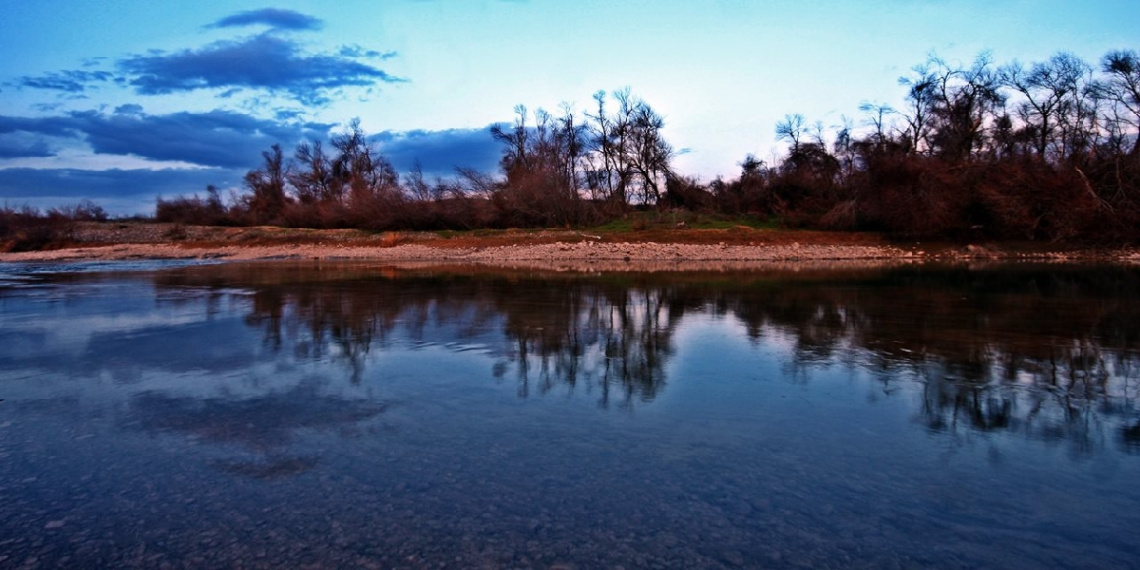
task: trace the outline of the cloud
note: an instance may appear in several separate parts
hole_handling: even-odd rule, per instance
[[[18,85],[22,87],[47,90],[52,90],[75,94],[83,93],[96,84],[108,82],[114,80],[114,74],[104,71],[65,70],[65,71],[47,73],[39,76],[27,76],[20,78]]]
[[[326,140],[334,124],[297,121],[296,116],[283,111],[275,119],[262,119],[247,114],[220,110],[202,113],[182,112],[158,115],[146,114],[138,104],[123,104],[112,113],[86,111],[43,117],[17,117],[0,115],[0,156],[11,157],[51,156],[42,137],[53,137],[53,144],[72,140],[75,146],[85,145],[96,154],[130,156],[156,161],[176,162],[216,168],[247,169],[257,166],[261,160],[261,152],[278,143],[288,150],[300,140]],[[401,172],[410,171],[418,160],[426,174],[451,175],[457,166],[487,171],[496,169],[502,152],[486,128],[468,129],[384,131],[370,137]]]
[[[7,116],[0,115],[0,134],[19,133],[21,132],[53,136],[71,136],[72,128],[68,123],[68,119],[64,116],[35,118]]]
[[[396,57],[399,54],[395,51],[381,52],[364,48],[356,44],[342,46],[337,52],[339,56],[350,58],[364,58],[386,60]]]
[[[227,168],[251,168],[259,162],[261,152],[278,143],[288,147],[303,139],[325,137],[332,125],[307,122],[285,122],[258,118],[245,114],[219,110],[203,113],[182,112],[163,115],[147,115],[139,105],[127,104],[119,107],[111,114],[90,111],[38,118],[0,116],[0,135],[15,133],[69,138],[86,143],[97,154],[128,155],[152,160],[182,162],[208,167]]]
[[[298,42],[269,33],[264,33],[248,38],[215,42],[197,50],[185,50],[173,53],[160,52],[130,57],[118,62],[119,69],[132,77],[129,84],[140,94],[157,95],[208,89],[225,89],[240,88],[263,89],[275,94],[284,92],[304,104],[326,104],[332,91],[347,87],[371,87],[379,84],[405,81],[376,67],[360,62],[358,58],[335,55],[305,53]]]
[[[166,115],[120,114],[107,115],[88,113],[72,115],[95,152],[103,154],[127,154],[155,160],[182,161],[205,166],[239,168],[255,165],[259,160],[260,152],[278,143],[288,146],[304,138],[324,135],[330,126],[308,123],[284,123],[256,118],[249,115],[217,110],[205,113],[180,112]]]
[[[157,197],[202,194],[208,184],[224,189],[240,187],[244,170],[209,169],[119,170],[34,169],[28,168],[10,169],[0,169],[0,204],[15,207],[26,205],[43,209],[73,204],[85,199],[91,200],[113,215],[153,214]]]
[[[39,158],[56,156],[56,150],[43,140],[23,133],[10,133],[0,135],[0,158]]]
[[[472,168],[482,171],[496,170],[501,154],[500,146],[490,137],[489,127],[479,129],[452,129],[433,131],[417,130],[401,132],[385,131],[371,137],[398,170],[406,172],[412,169],[418,159],[425,173],[440,176],[451,176],[457,167]]]
[[[372,419],[386,411],[387,403],[365,399],[354,399],[322,394],[314,386],[302,385],[283,391],[246,399],[229,397],[205,398],[186,396],[172,396],[158,392],[146,392],[131,397],[129,426],[151,432],[181,433],[211,444],[237,445],[256,451],[266,451],[289,446],[301,430],[333,431]]]
[[[117,106],[113,112],[83,111],[40,117],[0,116],[0,158],[31,158],[95,153],[96,157],[130,157],[154,162],[121,163],[118,169],[83,170],[68,162],[66,168],[16,168],[0,169],[0,200],[44,208],[85,198],[95,200],[113,213],[151,212],[155,197],[200,193],[209,183],[224,188],[240,186],[244,172],[261,164],[261,153],[277,143],[290,155],[294,144],[302,140],[327,140],[334,125],[299,121],[287,113],[276,119],[262,119],[250,115],[220,110],[203,113],[184,112],[155,115],[148,114],[137,104],[130,103]],[[409,172],[418,161],[427,176],[452,177],[459,166],[488,172],[497,169],[501,149],[489,134],[489,128],[467,129],[385,131],[370,137],[400,172]],[[135,164],[154,164],[150,169],[137,168]],[[104,163],[108,158],[92,158]]]
[[[11,203],[27,203],[35,206],[47,201],[89,199],[97,201],[108,198],[126,198],[146,201],[149,208],[153,210],[153,199],[159,195],[168,196],[201,192],[209,184],[215,184],[221,187],[235,185],[240,181],[243,171],[216,169],[117,170],[94,171],[90,170],[13,168],[0,170],[0,200]]]
[[[285,32],[320,30],[324,24],[320,19],[291,10],[268,8],[232,14],[206,27],[225,28],[264,25],[271,28],[256,35],[218,41],[202,46],[173,51],[155,50],[118,59],[112,71],[95,68],[105,65],[105,58],[89,58],[82,63],[83,69],[66,70],[21,77],[3,85],[14,87],[55,91],[68,98],[83,98],[88,91],[107,85],[130,89],[141,95],[155,96],[214,90],[220,98],[231,98],[248,90],[256,91],[247,98],[247,102],[259,102],[258,95],[283,96],[306,105],[326,105],[349,88],[371,89],[383,84],[407,81],[378,67],[373,63],[396,57],[396,52],[382,52],[353,44],[345,45],[328,52],[313,51]]]
[[[114,114],[134,115],[143,114],[143,106],[136,104],[129,103],[118,106],[114,109]]]
[[[221,19],[207,27],[214,28],[241,27],[255,25],[267,25],[274,29],[287,30],[318,30],[323,26],[323,22],[318,18],[290,10],[271,8],[241,12]]]

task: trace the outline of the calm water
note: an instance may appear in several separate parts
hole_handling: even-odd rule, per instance
[[[397,269],[365,265],[227,265],[158,267],[145,264],[126,266],[5,266],[0,282],[0,567],[450,567],[618,567],[1126,568],[1140,562],[1140,270],[1114,268],[937,268],[839,272],[658,275],[579,275]]]

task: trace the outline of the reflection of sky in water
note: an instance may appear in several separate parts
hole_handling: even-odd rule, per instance
[[[860,275],[793,283],[650,279],[616,280],[415,274],[382,277],[365,269],[221,266],[165,272],[37,278],[36,287],[7,289],[0,299],[0,532],[11,539],[0,566],[34,556],[51,565],[63,556],[115,566],[194,560],[196,565],[456,566],[761,566],[1126,567],[1140,554],[1130,534],[1139,522],[1137,430],[1137,302],[1129,271],[1094,280],[1030,275],[1035,283],[1057,283],[1062,295],[1032,295],[991,275]],[[1055,318],[1082,297],[1092,314],[1109,305],[1113,315],[1033,328],[1033,315],[1047,309]],[[938,313],[935,301],[972,296],[976,313]]]

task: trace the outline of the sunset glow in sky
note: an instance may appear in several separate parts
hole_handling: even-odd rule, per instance
[[[16,0],[6,5],[0,30],[0,204],[48,206],[91,198],[113,213],[152,213],[155,197],[200,192],[207,184],[237,188],[245,171],[259,164],[260,152],[276,142],[289,150],[302,138],[324,138],[356,117],[401,172],[418,160],[428,175],[448,176],[458,166],[494,171],[500,153],[487,128],[510,119],[516,103],[557,112],[563,102],[588,111],[593,92],[628,87],[666,117],[665,136],[680,153],[673,164],[678,171],[707,181],[719,175],[735,177],[746,153],[769,160],[778,147],[773,125],[786,114],[799,113],[830,128],[847,117],[858,126],[864,100],[899,105],[905,92],[896,81],[931,53],[966,64],[985,49],[1000,63],[1040,61],[1064,49],[1094,64],[1110,49],[1138,49],[1136,4],[1126,0],[1060,0],[706,1],[348,0],[335,3],[297,0],[161,2],[134,0]]]

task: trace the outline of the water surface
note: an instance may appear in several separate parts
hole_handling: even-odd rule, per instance
[[[1140,560],[1140,408],[1140,270],[1104,267],[913,268],[849,271],[597,275],[400,268],[366,264],[263,264],[196,266],[6,266],[0,286],[0,566],[393,567],[749,567],[1126,568]]]

